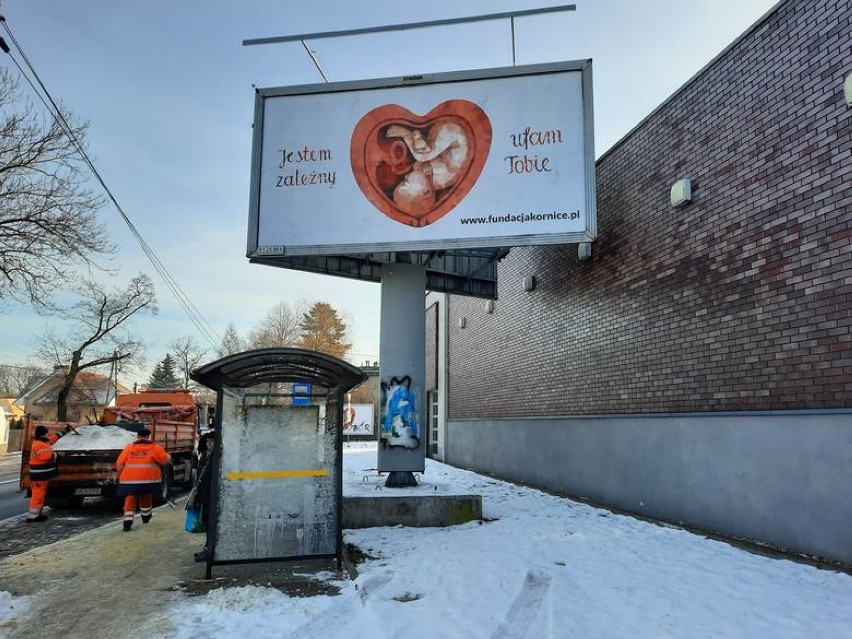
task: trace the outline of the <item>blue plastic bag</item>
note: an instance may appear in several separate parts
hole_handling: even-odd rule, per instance
[[[205,532],[204,522],[201,518],[200,509],[196,508],[190,508],[186,510],[185,523],[185,531],[192,533],[201,533]]]

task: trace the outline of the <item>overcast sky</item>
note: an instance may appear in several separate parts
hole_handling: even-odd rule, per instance
[[[221,336],[230,321],[244,336],[278,301],[327,301],[344,314],[351,329],[354,363],[379,359],[379,285],[249,264],[245,256],[254,87],[271,87],[324,81],[300,43],[243,47],[246,39],[458,17],[554,5],[524,0],[433,0],[429,3],[353,2],[349,0],[227,1],[220,0],[117,2],[113,0],[2,0],[0,12],[53,97],[91,125],[87,142],[94,163],[131,220],[213,329]],[[601,155],[774,5],[773,0],[654,0],[645,3],[628,0],[577,1],[577,11],[518,19],[515,25],[516,64],[593,59],[596,156]],[[508,20],[403,32],[314,41],[310,44],[331,82],[420,73],[511,66],[512,38]],[[119,286],[141,270],[151,274],[158,291],[160,314],[136,323],[136,331],[149,344],[148,361],[151,366],[165,355],[173,338],[189,334],[208,345],[154,270],[114,208],[106,205],[100,213],[118,247]],[[14,306],[0,314],[0,364],[28,362],[47,320]],[[147,371],[126,381],[145,381]],[[7,55],[1,63],[14,69]]]

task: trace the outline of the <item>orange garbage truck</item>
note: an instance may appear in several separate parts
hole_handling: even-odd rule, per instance
[[[173,487],[178,486],[188,489],[192,486],[196,465],[196,448],[199,429],[196,398],[187,389],[174,389],[169,391],[150,390],[119,396],[114,406],[105,408],[101,420],[97,423],[85,425],[27,420],[23,438],[20,488],[30,496],[30,486],[28,462],[36,425],[45,425],[50,434],[62,435],[53,445],[57,458],[59,475],[49,482],[47,503],[53,507],[79,507],[87,496],[115,496],[117,487],[116,461],[123,448],[134,440],[139,429],[146,425],[151,431],[151,439],[162,446],[171,455],[172,463],[164,469],[161,494],[155,495],[155,506],[166,502]]]

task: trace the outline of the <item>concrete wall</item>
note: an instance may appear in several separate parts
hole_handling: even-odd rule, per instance
[[[673,523],[687,525],[852,565],[852,483],[849,479],[852,466],[852,410],[733,414],[696,414],[448,421],[448,463],[536,486]]]

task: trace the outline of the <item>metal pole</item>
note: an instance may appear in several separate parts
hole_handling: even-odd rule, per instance
[[[513,16],[511,19],[511,29],[512,51],[512,67],[516,66],[516,55],[515,32],[515,20]]]
[[[404,23],[343,30],[261,38],[243,40],[243,46],[281,43],[377,33],[393,31],[400,31],[438,26],[445,26],[466,23],[495,20],[560,12],[574,11],[577,5],[569,4],[533,9],[486,14],[464,17],[408,23]]]
[[[330,82],[326,74],[320,65],[316,56],[313,51],[309,48],[304,39],[301,40],[303,46],[308,54],[311,58],[314,64],[326,83]]]

